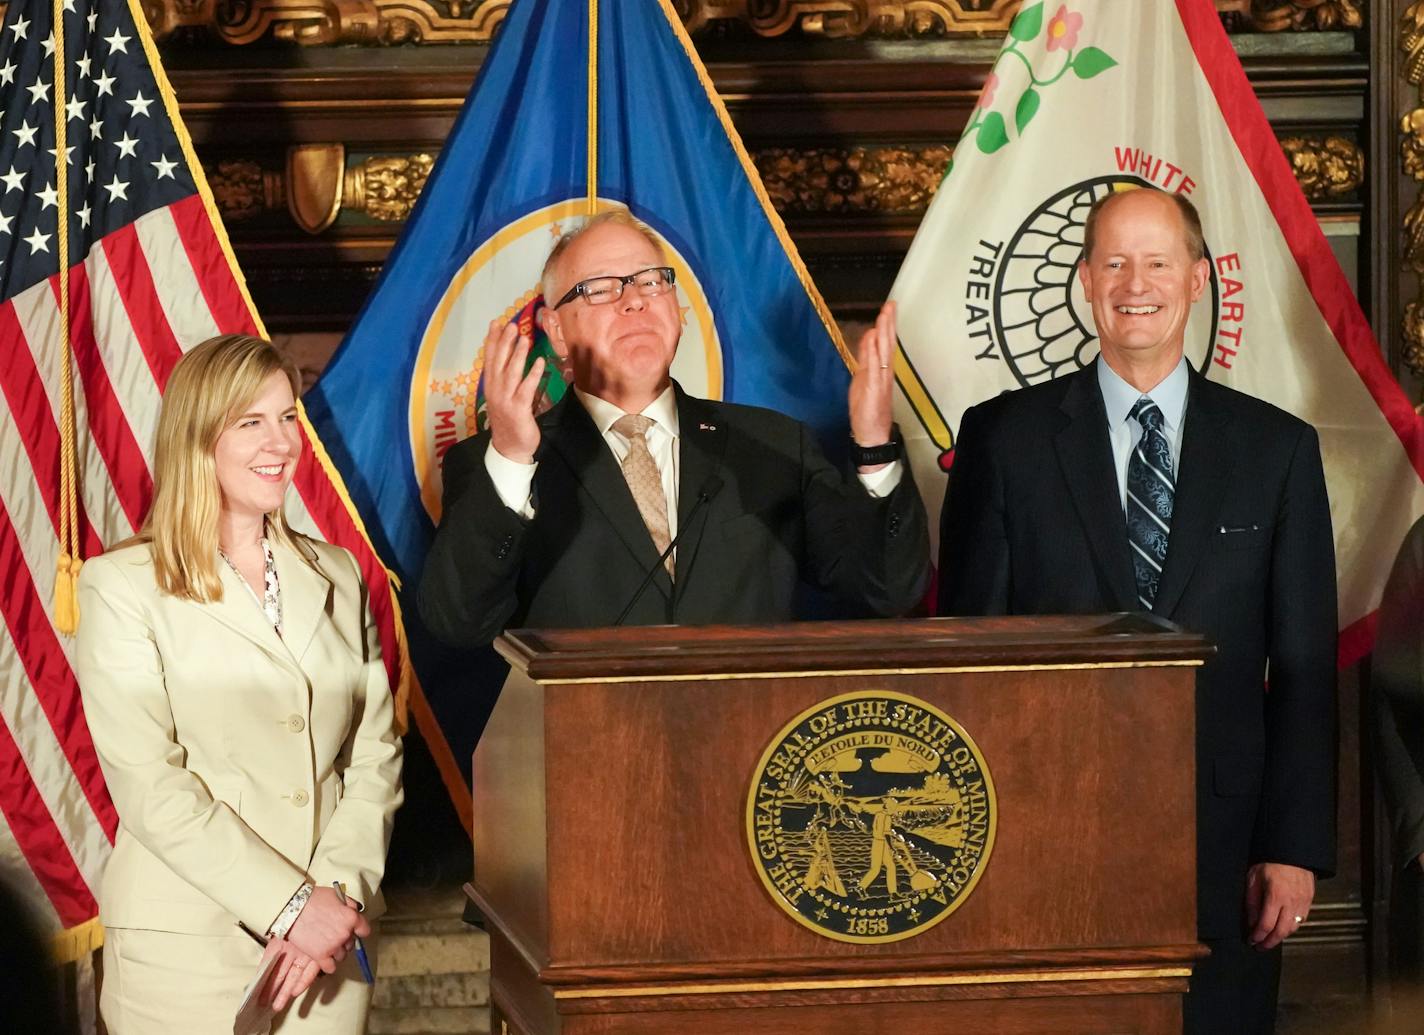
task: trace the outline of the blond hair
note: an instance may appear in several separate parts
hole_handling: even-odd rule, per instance
[[[165,593],[199,602],[214,602],[223,599],[219,573],[219,518],[222,502],[214,454],[219,437],[235,417],[247,409],[272,373],[283,373],[297,396],[301,381],[297,368],[268,342],[248,335],[232,334],[211,338],[189,350],[174,366],[163,395],[155,447],[153,500],[137,540],[150,542],[157,584]],[[280,507],[266,516],[268,538],[295,548],[294,536]]]
[[[551,307],[557,303],[555,275],[558,262],[576,240],[588,232],[601,225],[616,225],[634,230],[642,235],[655,249],[664,263],[668,260],[666,250],[658,235],[650,226],[638,219],[625,209],[613,209],[593,215],[578,226],[559,237],[545,263],[541,275],[541,287],[546,305]]]

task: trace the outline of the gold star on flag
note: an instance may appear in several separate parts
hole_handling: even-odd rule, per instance
[[[483,361],[483,349],[475,358],[470,369],[448,378],[430,381],[430,390],[448,398],[454,406],[463,410],[466,434],[471,437],[478,432],[478,390]]]

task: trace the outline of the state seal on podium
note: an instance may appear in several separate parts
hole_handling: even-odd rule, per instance
[[[888,690],[834,696],[797,715],[772,739],[755,770],[747,798],[746,817],[748,843],[755,868],[774,902],[796,921],[826,937],[848,942],[875,943],[910,938],[941,922],[965,902],[985,870],[993,848],[998,813],[993,783],[982,753],[967,732],[945,712],[920,699]]]

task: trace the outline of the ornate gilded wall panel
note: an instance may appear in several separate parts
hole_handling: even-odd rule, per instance
[[[246,45],[268,37],[305,45],[488,42],[506,15],[512,0],[140,0],[159,40],[190,29],[232,45]],[[692,32],[714,29],[778,38],[792,33],[814,38],[932,38],[957,35],[992,35],[1005,31],[1020,5],[1020,0],[673,0],[674,6]],[[1263,32],[1358,29],[1362,24],[1362,0],[1215,0],[1232,29]]]
[[[1424,89],[1421,90],[1417,106],[1400,119],[1402,169],[1422,188],[1404,217],[1403,259],[1420,281],[1415,300],[1406,304],[1402,325],[1403,345],[1401,358],[1415,377],[1424,377]],[[1406,9],[1399,22],[1399,47],[1407,54],[1402,73],[1410,85],[1419,88],[1424,82],[1424,0],[1417,0]]]
[[[371,156],[348,169],[346,175],[347,206],[381,222],[403,222],[409,215],[433,167],[434,157],[428,152],[404,156]]]
[[[954,148],[947,145],[911,146],[882,146],[760,149],[751,155],[776,210],[786,216],[849,215],[919,216],[926,210],[949,165]],[[335,202],[343,213],[383,223],[400,223],[407,219],[433,167],[434,155],[424,152],[407,155],[372,155],[347,164]],[[227,221],[240,224],[265,213],[291,210],[295,222],[307,229],[310,222],[293,208],[293,199],[307,199],[307,205],[322,208],[327,202],[313,198],[313,184],[289,182],[305,167],[288,162],[285,169],[265,168],[259,161],[222,161],[204,166],[220,209]],[[1365,157],[1358,144],[1342,136],[1283,138],[1280,143],[1305,194],[1312,202],[1336,202],[1358,193],[1364,181]],[[1413,166],[1424,171],[1424,138],[1416,138]]]
[[[943,178],[953,151],[948,145],[922,147],[871,147],[803,149],[775,148],[758,151],[753,158],[774,206],[783,214],[870,213],[913,214],[923,212]]]
[[[1355,141],[1339,136],[1320,138],[1287,137],[1279,141],[1292,166],[1293,172],[1305,195],[1312,202],[1335,201],[1358,192],[1364,183],[1365,158],[1363,151]]]
[[[1250,9],[1243,17],[1243,27],[1257,31],[1269,32],[1290,31],[1334,31],[1360,29],[1363,24],[1362,8],[1364,0],[1251,0]]]

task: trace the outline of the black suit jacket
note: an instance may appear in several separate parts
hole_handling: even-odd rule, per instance
[[[668,578],[613,454],[573,391],[539,419],[542,437],[533,484],[535,516],[527,522],[500,501],[484,465],[487,432],[452,448],[444,458],[444,515],[425,567],[419,599],[422,618],[436,636],[458,647],[486,644],[507,627],[583,627],[613,624],[650,569],[655,575],[627,618],[627,624],[761,623],[791,620],[798,579],[856,601],[874,615],[895,615],[918,603],[929,581],[927,518],[907,466],[896,491],[884,499],[873,499],[854,478],[844,478],[827,462],[804,425],[773,411],[689,397],[677,388],[680,464],[675,582]]]
[[[1242,932],[1245,874],[1250,864],[1266,861],[1295,864],[1328,876],[1335,866],[1336,599],[1333,540],[1317,436],[1309,425],[1265,403],[1191,373],[1169,548],[1153,612],[1212,639],[1218,651],[1199,672],[1197,693],[1198,909],[1202,937],[1226,937]],[[969,410],[963,419],[942,517],[940,614],[1050,614],[1138,610],[1135,581],[1095,363],[1078,373],[990,400]]]

